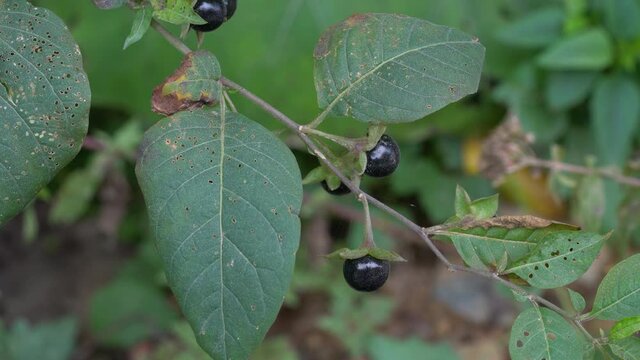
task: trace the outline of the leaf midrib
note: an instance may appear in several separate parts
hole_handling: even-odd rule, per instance
[[[223,104],[221,104],[220,123],[220,164],[219,187],[219,214],[220,243],[219,252],[220,260],[219,258],[220,270],[220,307],[222,327],[223,331],[222,338],[222,350],[225,358],[227,358],[226,341],[226,330],[224,308],[224,289],[226,288],[224,282],[224,270],[223,261],[224,257],[223,250],[224,239],[225,237],[223,229],[223,211],[224,169],[225,139],[226,111]]]

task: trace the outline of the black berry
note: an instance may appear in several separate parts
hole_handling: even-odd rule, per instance
[[[351,191],[345,184],[341,182],[339,186],[336,189],[332,190],[329,187],[326,181],[324,179],[321,183],[321,186],[329,193],[333,195],[344,195],[350,193]]]
[[[388,277],[390,267],[388,261],[375,258],[369,255],[367,255],[361,258],[345,260],[343,268],[343,274],[346,281],[352,288],[359,291],[370,292],[378,289],[385,283]]]
[[[237,0],[198,0],[194,6],[194,11],[207,22],[206,24],[196,25],[191,25],[192,28],[198,31],[205,32],[213,31],[219,27],[234,14],[237,6]]]
[[[367,161],[364,173],[372,177],[383,177],[392,174],[398,166],[400,161],[400,150],[396,142],[389,136],[385,134],[380,139],[374,148],[367,152]]]

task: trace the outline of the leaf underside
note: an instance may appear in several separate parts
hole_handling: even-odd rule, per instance
[[[91,94],[87,77],[82,66],[82,58],[78,47],[67,28],[57,16],[45,9],[32,7],[26,0],[0,0],[0,226],[23,209],[53,177],[58,171],[72,160],[79,151],[87,130]]]
[[[260,342],[275,319],[289,285],[300,234],[299,210],[301,205],[302,191],[300,172],[291,151],[265,128],[237,113],[227,113],[223,120],[214,109],[204,108],[196,110],[180,112],[157,123],[145,134],[136,171],[148,208],[152,232],[163,261],[169,283],[202,348],[216,359],[245,359]]]
[[[474,38],[458,30],[433,24],[424,20],[396,14],[357,14],[330,28],[323,34],[314,51],[315,64],[314,73],[318,102],[321,108],[330,108],[330,113],[337,116],[349,116],[361,121],[375,123],[394,123],[415,121],[477,90],[484,58],[484,47]]]

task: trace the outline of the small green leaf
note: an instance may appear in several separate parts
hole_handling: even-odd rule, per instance
[[[123,48],[124,49],[137,42],[141,39],[147,31],[150,25],[152,18],[153,13],[151,8],[147,7],[143,7],[137,11],[132,26],[131,31],[125,41]]]
[[[327,171],[325,167],[323,166],[318,166],[310,171],[305,177],[302,181],[302,185],[307,185],[317,183],[323,181],[327,176]]]
[[[351,249],[347,248],[341,248],[325,256],[326,257],[332,259],[341,259],[345,260],[350,259],[358,259],[363,257],[367,255],[370,249],[364,248]]]
[[[53,177],[77,155],[87,132],[91,93],[79,48],[65,24],[53,13],[45,9],[33,6],[26,0],[2,0],[0,4],[0,197],[0,226],[24,208]]]
[[[636,81],[625,74],[613,74],[606,77],[597,84],[590,105],[591,122],[595,145],[596,154],[600,163],[607,165],[624,165],[632,149],[632,144],[640,119],[640,89]]]
[[[490,267],[497,268],[506,253],[509,265],[524,257],[537,246],[538,241],[550,232],[562,230],[571,230],[576,228],[570,225],[558,223],[530,216],[504,216],[482,220],[475,220],[467,222],[463,220],[461,225],[437,232],[437,234],[450,238],[456,249],[467,265],[475,268],[486,269]]]
[[[404,262],[408,261],[398,254],[392,251],[375,247],[377,248],[373,248],[369,249],[368,254],[373,257],[381,260],[385,260],[395,262]]]
[[[13,360],[30,360],[34,359],[43,360],[67,360],[71,358],[78,330],[78,326],[77,321],[73,318],[68,317],[57,320],[34,325],[30,325],[25,321],[21,319],[15,322],[7,335],[7,339],[0,339],[0,341],[5,340],[7,344],[8,357],[4,359]]]
[[[547,73],[544,94],[546,103],[550,109],[557,111],[571,108],[579,104],[586,99],[593,87],[599,73],[595,71],[551,71]]]
[[[351,117],[367,123],[395,123],[415,121],[442,108],[447,105],[477,91],[483,63],[485,49],[477,39],[453,28],[436,25],[424,20],[395,14],[368,14],[354,15],[324,32],[314,51],[315,66],[314,75],[319,106],[334,115]]]
[[[372,149],[376,146],[380,139],[385,133],[387,128],[385,125],[377,124],[373,124],[368,127],[367,138],[367,147],[364,149],[368,151]]]
[[[219,109],[201,108],[193,111],[182,111],[159,121],[145,133],[136,167],[136,173],[148,210],[151,233],[155,240],[171,288],[201,347],[213,358],[246,359],[260,343],[275,319],[290,283],[300,236],[300,221],[298,215],[302,201],[302,188],[300,172],[293,154],[271,131],[235,112],[219,113]]]
[[[561,287],[574,281],[578,278],[588,269],[595,259],[608,235],[604,236],[594,233],[562,230],[548,233],[539,241],[537,246],[528,255],[505,270],[506,273],[514,273],[528,282],[531,286],[543,289]]]
[[[614,340],[619,340],[624,338],[629,337],[636,333],[640,331],[640,316],[636,316],[623,319],[617,322],[612,328],[609,333],[609,339]]]
[[[512,360],[546,359],[551,360],[568,360],[583,359],[583,355],[587,347],[584,339],[577,334],[575,329],[561,316],[552,310],[535,306],[528,309],[521,313],[516,319],[511,330],[509,345],[509,352]]]
[[[456,189],[454,205],[455,211],[455,216],[461,219],[467,215],[471,215],[471,209],[470,207],[471,201],[470,197],[464,188],[457,184]]]
[[[622,261],[614,266],[606,275],[599,286],[596,295],[593,308],[589,314],[589,318],[594,318],[610,320],[617,320],[638,315],[640,307],[640,273],[640,254],[636,254]]]
[[[585,309],[586,305],[586,302],[583,296],[579,293],[571,289],[567,289],[570,299],[572,305],[574,309],[577,313],[581,313]]]
[[[401,340],[383,336],[374,336],[371,340],[368,347],[368,352],[372,360],[418,359],[423,360],[456,360],[461,359],[450,345],[442,343],[427,343],[416,337]]]
[[[499,197],[498,193],[488,197],[477,199],[471,202],[470,206],[471,214],[477,219],[485,219],[493,217],[497,213],[499,202]]]
[[[153,17],[163,21],[178,25],[187,24],[206,24],[205,20],[195,13],[192,6],[192,0],[151,0],[151,4],[154,10],[153,13]]]
[[[221,77],[221,69],[216,57],[212,53],[202,50],[187,54],[184,58],[179,68],[168,78],[154,89],[152,96],[152,110],[158,113],[166,115],[171,115],[179,111],[187,109],[192,109],[206,105],[214,105],[219,102],[222,92],[222,87],[219,81]]]
[[[635,0],[607,0],[597,2],[604,14],[604,24],[614,37],[618,39],[629,40],[636,40],[639,35],[640,37],[640,4]]]
[[[515,47],[530,48],[537,48],[544,47],[551,44],[562,36],[564,17],[564,13],[561,8],[553,6],[540,9],[529,13],[524,17],[509,24],[498,32],[497,36],[499,40],[507,44]]]
[[[575,192],[571,206],[571,213],[573,218],[586,230],[595,232],[600,231],[603,217],[606,209],[606,203],[603,180],[600,176],[594,175],[588,175],[581,179]]]
[[[559,41],[542,53],[538,60],[538,64],[546,69],[557,70],[601,70],[611,65],[613,58],[613,47],[610,39],[603,29],[595,28],[584,32]]]
[[[614,354],[618,356],[623,360],[640,360],[640,339],[635,337],[629,337],[622,339],[613,341],[609,343],[609,347]]]

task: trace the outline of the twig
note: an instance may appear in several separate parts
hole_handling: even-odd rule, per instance
[[[311,152],[317,155],[318,159],[338,177],[354,194],[359,199],[365,200],[370,204],[385,212],[393,217],[422,239],[439,260],[451,271],[460,271],[470,273],[496,281],[516,292],[527,295],[530,300],[542,305],[560,314],[580,327],[581,318],[577,317],[542,297],[538,295],[531,293],[524,288],[501,277],[496,273],[485,270],[472,268],[451,263],[436,246],[429,236],[431,228],[423,228],[397,211],[375,198],[361,190],[328,159],[310,137],[303,132],[304,127],[291,119],[261,98],[228,78],[222,77],[219,81],[226,87],[232,89],[262,109],[295,133],[305,144]],[[155,21],[152,26],[182,53],[186,54],[191,51],[182,41],[174,36]],[[321,114],[316,120],[320,119],[319,123],[325,117]],[[310,123],[307,127],[314,127]]]
[[[551,170],[561,171],[571,173],[586,175],[596,175],[614,180],[619,183],[635,187],[640,187],[640,178],[631,177],[623,175],[610,168],[594,168],[566,163],[550,160],[541,159],[533,157],[527,157],[522,160],[519,167],[521,168],[525,167],[544,168]]]

